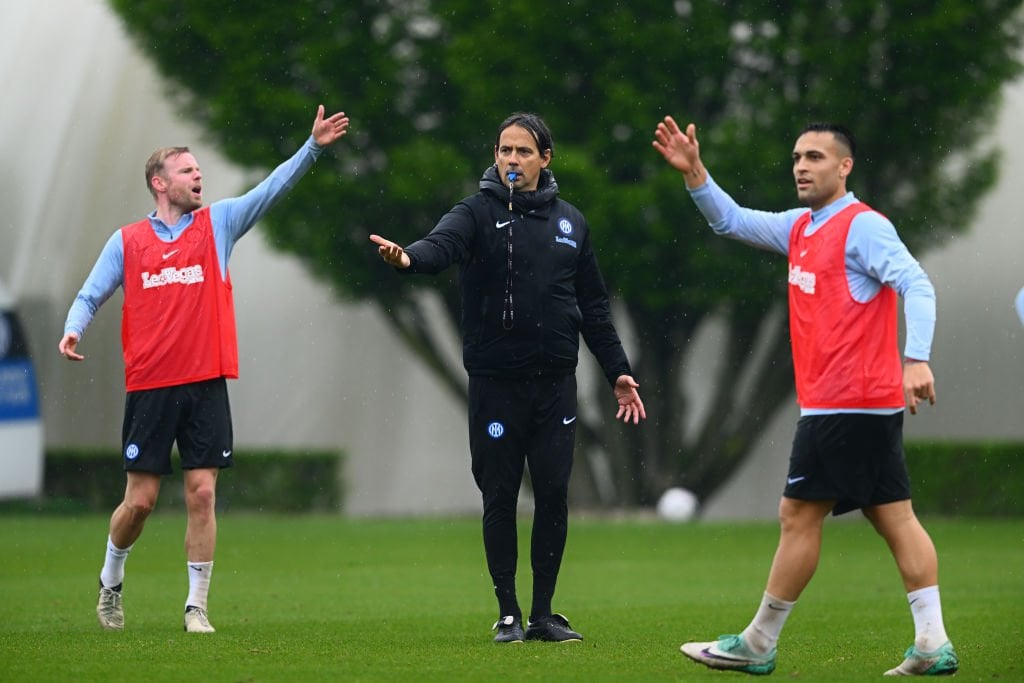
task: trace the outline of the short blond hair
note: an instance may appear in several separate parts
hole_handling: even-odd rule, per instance
[[[151,181],[152,177],[158,175],[162,175],[165,163],[167,159],[181,154],[190,152],[189,148],[185,146],[180,146],[176,147],[167,147],[158,149],[152,153],[145,165],[145,180],[147,188],[155,199],[156,193],[152,186]]]

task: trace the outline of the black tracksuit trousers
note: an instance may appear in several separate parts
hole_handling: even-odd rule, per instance
[[[567,536],[567,494],[572,464],[576,419],[577,391],[575,374],[521,379],[469,378],[469,432],[473,475],[483,499],[483,538],[488,567],[499,604],[499,616],[522,616],[516,596],[515,580],[518,554],[517,525],[517,503],[524,472],[524,465],[528,465],[535,503],[531,543],[531,562],[533,573],[533,600],[529,617],[534,618],[549,615]]]

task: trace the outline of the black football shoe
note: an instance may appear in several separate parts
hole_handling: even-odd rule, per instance
[[[491,629],[498,631],[494,637],[494,642],[499,643],[522,643],[524,640],[524,634],[520,617],[508,615],[503,617],[496,622]]]
[[[529,621],[525,634],[526,640],[538,640],[552,642],[574,642],[583,640],[583,636],[571,628],[566,618],[560,614],[554,614],[544,617],[540,617],[535,621]]]

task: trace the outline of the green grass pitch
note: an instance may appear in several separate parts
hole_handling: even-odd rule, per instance
[[[182,546],[184,519],[178,514],[154,515],[128,561],[125,585],[126,630],[119,633],[102,632],[93,614],[108,517],[0,515],[0,681],[288,681],[659,681],[742,680],[743,674],[709,671],[685,659],[677,650],[683,640],[708,639],[744,628],[758,605],[778,533],[773,522],[672,524],[641,520],[616,521],[574,516],[554,606],[586,637],[584,643],[494,645],[489,630],[498,615],[486,571],[478,520],[348,520],[338,517],[222,514],[210,601],[211,620],[219,632],[208,636],[182,633],[181,619],[187,584]],[[869,681],[897,663],[913,637],[912,622],[896,569],[883,543],[865,521],[829,521],[819,571],[786,626],[774,679],[813,681]],[[1017,657],[1024,642],[1024,527],[1019,521],[924,519],[939,550],[945,621],[962,661],[958,681],[1024,680],[1024,669]],[[520,601],[529,607],[528,523],[520,533]]]

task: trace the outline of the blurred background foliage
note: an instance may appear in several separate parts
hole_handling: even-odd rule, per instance
[[[458,328],[459,303],[452,272],[439,279],[398,277],[380,261],[366,237],[374,231],[406,245],[425,234],[454,203],[475,191],[480,174],[492,163],[496,127],[513,110],[537,111],[551,125],[555,140],[554,170],[563,196],[585,212],[650,419],[641,429],[624,428],[612,421],[614,402],[602,378],[581,379],[581,420],[573,499],[609,505],[650,504],[667,486],[685,486],[705,499],[734,472],[779,407],[792,399],[792,374],[785,317],[783,260],[713,236],[689,199],[681,180],[650,146],[655,124],[667,114],[696,123],[704,160],[719,183],[743,205],[774,211],[796,204],[789,166],[794,136],[811,120],[843,121],[857,134],[859,153],[850,189],[891,219],[916,256],[966,228],[980,199],[996,180],[999,141],[986,137],[998,108],[1002,85],[1021,73],[1021,0],[942,0],[925,4],[903,0],[677,0],[490,2],[475,0],[178,0],[109,0],[144,53],[156,63],[183,114],[197,122],[228,159],[260,176],[292,153],[308,131],[318,102],[352,116],[351,131],[261,224],[274,247],[294,254],[341,298],[373,302],[415,354],[458,396],[464,396],[465,374],[451,348]],[[694,343],[710,324],[718,330],[714,360],[696,356]],[[688,381],[698,371],[711,389],[695,392]]]

